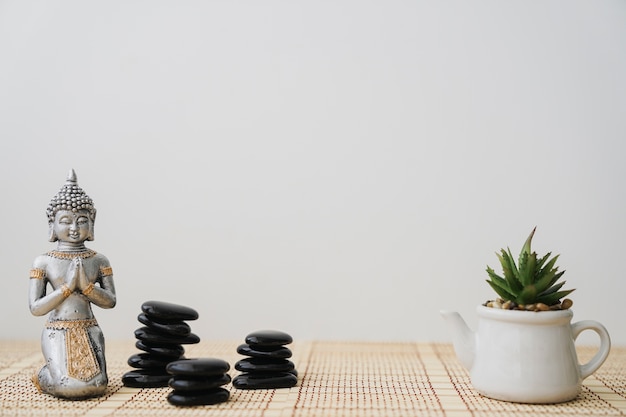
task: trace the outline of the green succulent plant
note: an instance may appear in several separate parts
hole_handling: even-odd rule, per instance
[[[561,299],[575,290],[560,290],[566,281],[556,283],[566,271],[559,271],[555,264],[559,256],[558,254],[550,259],[551,251],[539,259],[536,252],[531,252],[531,244],[536,228],[535,228],[528,237],[519,255],[518,264],[516,264],[510,250],[501,249],[500,253],[496,253],[502,267],[504,277],[497,274],[491,267],[487,266],[487,272],[489,276],[488,283],[499,296],[505,301],[511,301],[521,305],[541,303],[551,306],[560,303]]]

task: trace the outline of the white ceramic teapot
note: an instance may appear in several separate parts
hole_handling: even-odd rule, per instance
[[[506,310],[482,306],[478,306],[477,311],[479,318],[478,331],[472,332],[458,313],[446,311],[440,312],[454,331],[453,345],[460,362],[469,370],[472,384],[479,393],[488,397],[500,400],[525,403],[556,403],[574,399],[580,391],[582,381],[602,365],[610,352],[610,337],[604,326],[594,321],[582,321],[571,324],[573,313],[569,310],[547,311],[538,312]],[[579,365],[574,342],[583,330],[592,330],[600,336],[600,349],[588,363]]]

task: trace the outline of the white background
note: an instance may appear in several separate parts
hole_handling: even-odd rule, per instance
[[[559,261],[574,301],[575,320],[595,319],[605,324],[617,344],[626,344],[624,323],[626,178],[626,2],[620,1],[223,1],[0,1],[0,174],[2,237],[0,241],[2,338],[38,339],[45,318],[31,316],[28,307],[28,272],[35,257],[55,246],[47,241],[46,204],[64,183],[69,168],[76,168],[80,185],[94,199],[98,212],[95,241],[89,246],[111,259],[119,300],[115,310],[94,309],[108,339],[132,339],[142,301],[154,299],[190,305],[201,313],[191,327],[202,339],[242,339],[249,331],[270,328],[287,331],[297,339],[412,341],[448,341],[451,337],[438,313],[441,308],[459,310],[473,326],[475,306],[494,296],[486,283],[485,266],[499,267],[495,252],[508,245],[516,255],[533,226],[537,226],[534,249],[562,254]]]

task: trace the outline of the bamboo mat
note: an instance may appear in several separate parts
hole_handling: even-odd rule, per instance
[[[29,378],[43,364],[38,342],[0,341],[0,416],[52,416],[75,417],[172,416],[274,417],[337,416],[433,416],[450,417],[473,416],[535,416],[539,414],[554,416],[626,416],[626,347],[613,348],[607,362],[593,375],[585,380],[582,392],[576,400],[558,405],[529,405],[501,402],[482,397],[472,389],[467,373],[457,361],[451,345],[426,343],[297,342],[289,346],[294,352],[293,360],[299,373],[299,383],[295,388],[274,390],[238,390],[227,384],[231,394],[229,401],[218,405],[194,407],[175,407],[165,401],[169,388],[141,389],[122,387],[121,376],[131,368],[125,363],[129,356],[138,352],[133,341],[107,342],[107,360],[110,383],[107,394],[101,398],[79,401],[62,400],[38,393]],[[202,341],[199,345],[187,346],[187,357],[217,357],[227,360],[232,365],[243,357],[236,353],[237,342]],[[580,361],[586,361],[593,353],[593,348],[579,348]],[[239,372],[232,369],[230,373],[234,376]]]

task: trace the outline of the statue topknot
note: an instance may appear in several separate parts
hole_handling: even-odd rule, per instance
[[[75,172],[72,168],[68,174],[66,182],[56,195],[53,196],[46,210],[46,212],[49,222],[53,222],[56,214],[59,210],[67,210],[75,212],[79,210],[83,209],[88,211],[92,220],[95,220],[96,210],[93,204],[93,200],[77,185],[77,177]]]

